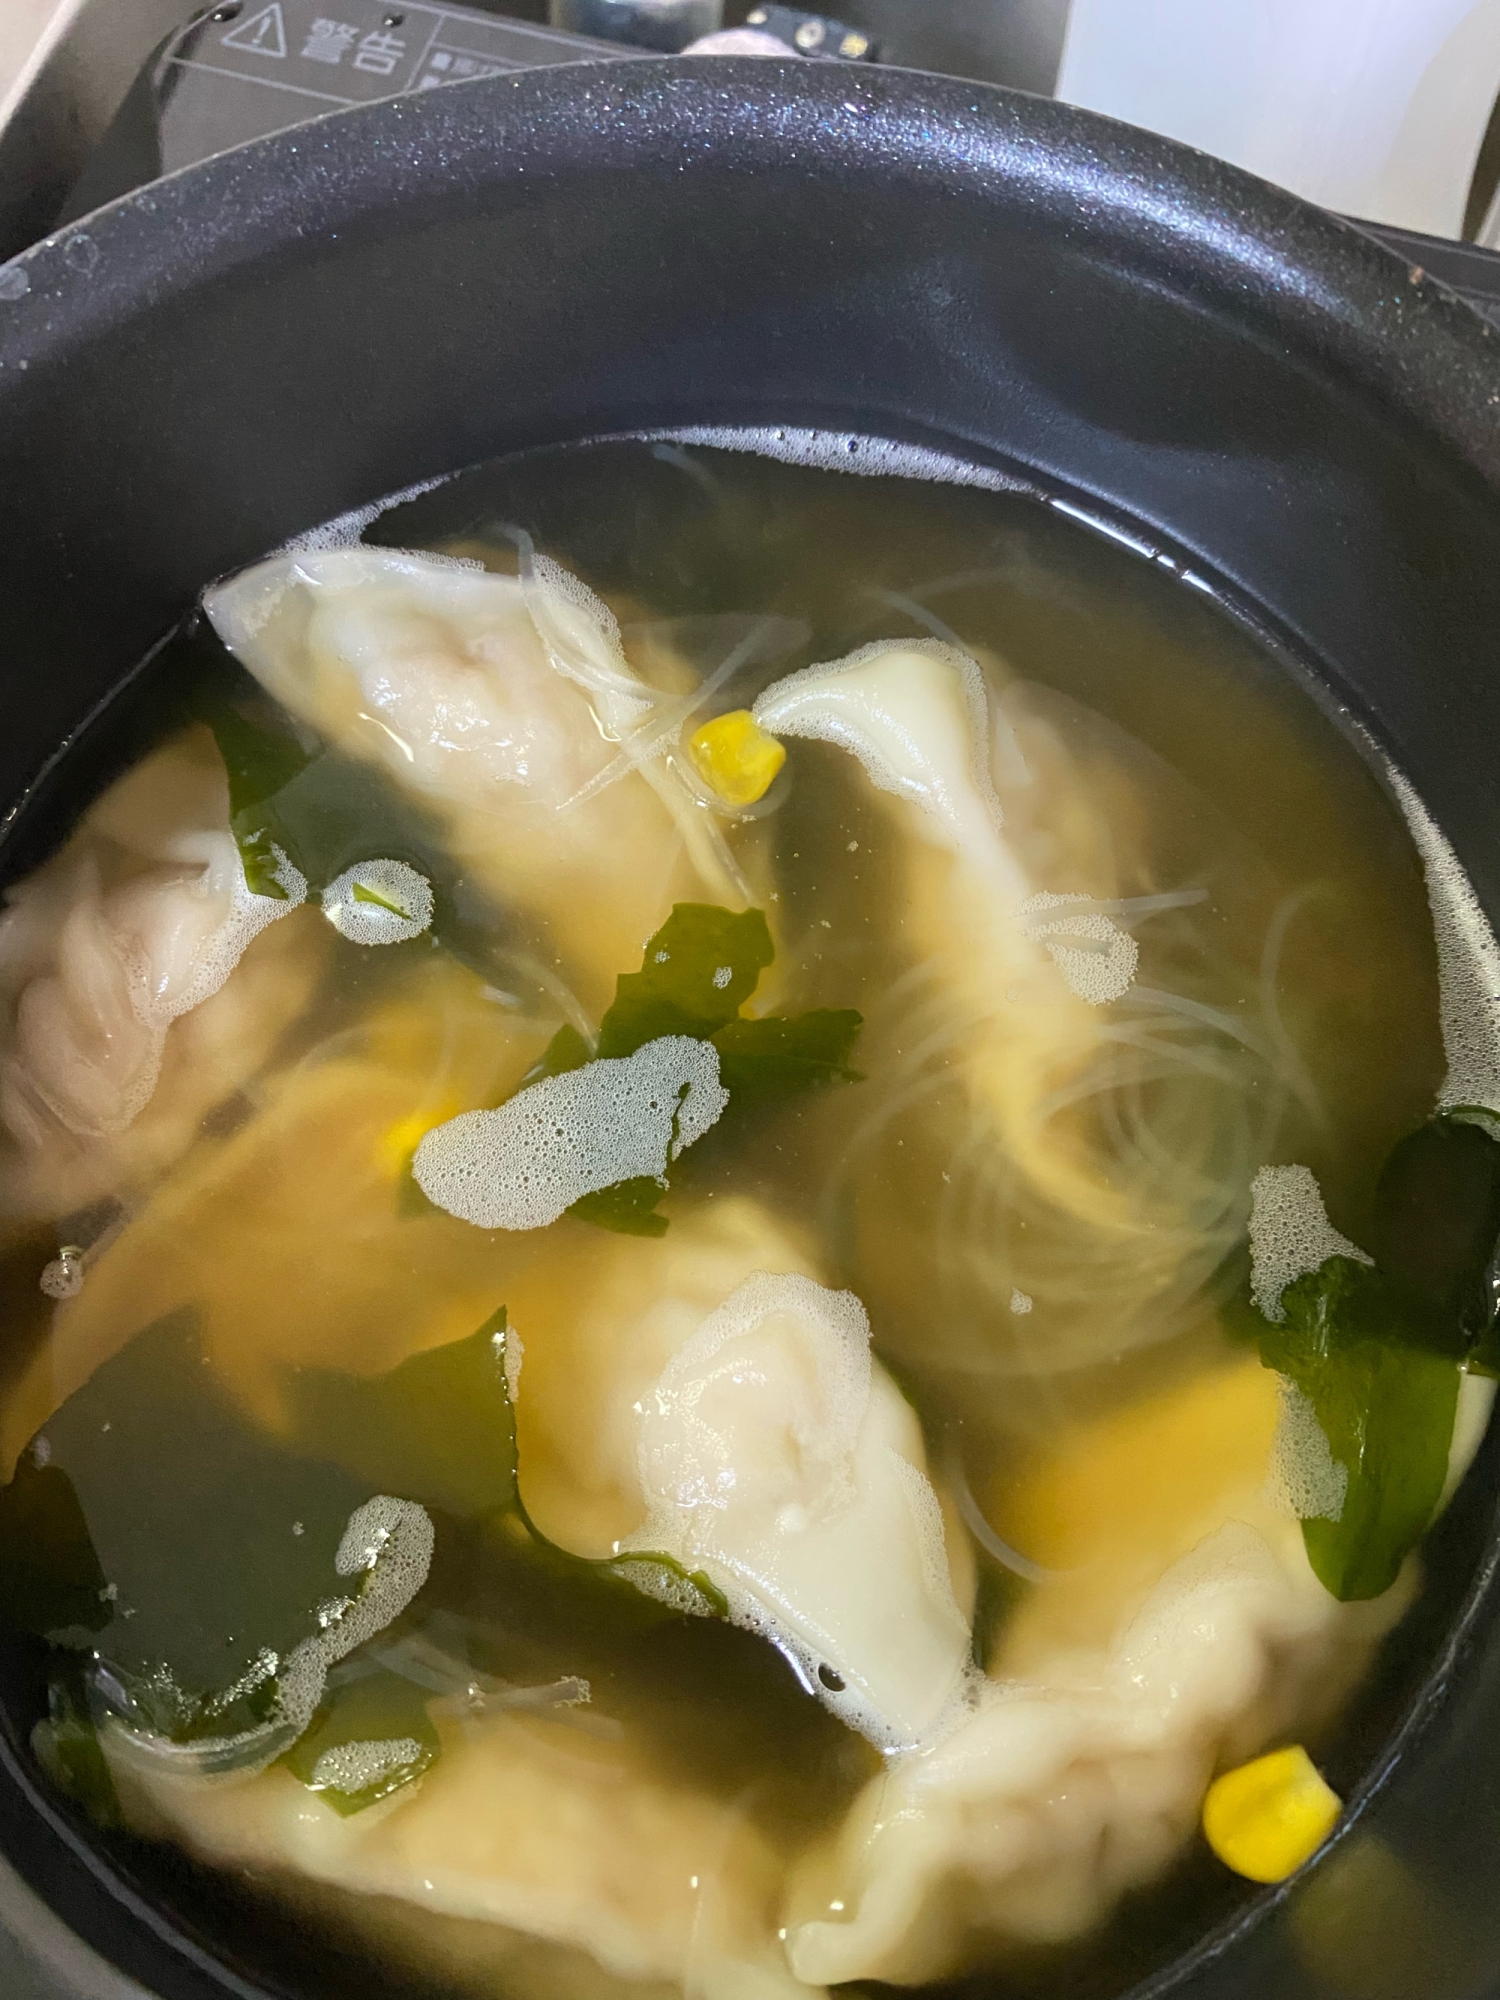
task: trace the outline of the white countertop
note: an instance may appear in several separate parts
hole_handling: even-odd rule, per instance
[[[76,0],[0,0],[0,106],[5,103],[33,55],[54,26],[76,11]]]

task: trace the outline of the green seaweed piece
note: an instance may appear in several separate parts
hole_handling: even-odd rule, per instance
[[[721,1080],[731,1097],[727,1116],[834,1082],[860,1080],[848,1061],[863,1018],[854,1010],[817,1009],[797,1017],[740,1018],[740,1010],[775,957],[769,927],[761,910],[734,912],[713,905],[681,903],[646,945],[640,972],[618,975],[615,999],[603,1017],[596,1050],[571,1024],[561,1027],[521,1087],[582,1068],[591,1060],[627,1057],[649,1042],[676,1034],[712,1041],[719,1058]],[[567,1212],[576,1218],[621,1233],[659,1238],[669,1223],[657,1210],[670,1185],[670,1177],[638,1176],[581,1198]]]
[[[231,825],[241,856],[247,885],[253,893],[285,901],[288,893],[278,877],[278,861],[264,808],[271,799],[299,776],[312,759],[298,741],[270,723],[253,721],[235,706],[216,707],[209,720],[228,775]]]
[[[655,1211],[669,1189],[666,1180],[647,1175],[633,1177],[580,1198],[565,1211],[575,1218],[618,1233],[653,1238],[663,1236],[668,1230],[668,1219]]]
[[[474,1519],[511,1506],[516,1500],[516,1450],[514,1420],[504,1373],[505,1311],[503,1307],[470,1337],[415,1355],[384,1376],[369,1377],[305,1368],[287,1376],[284,1387],[294,1444],[308,1457],[331,1460],[372,1492],[389,1493],[462,1519]]]
[[[82,1808],[94,1825],[102,1829],[118,1828],[123,1822],[114,1782],[83,1692],[78,1662],[67,1661],[55,1667],[48,1684],[48,1714],[32,1731],[31,1748],[39,1764],[58,1790]]]
[[[255,894],[283,901],[289,900],[288,892],[280,878],[282,862],[268,831],[261,829],[235,833],[247,887]]]
[[[736,913],[713,905],[680,903],[645,947],[641,971],[618,975],[615,999],[602,1019],[597,1054],[600,1058],[627,1057],[649,1042],[674,1034],[707,1039],[734,1019],[754,991],[761,972],[773,962],[774,950],[764,912],[754,909]]]
[[[237,818],[283,789],[312,761],[310,753],[292,736],[271,721],[269,715],[255,722],[239,708],[225,703],[210,716],[210,725],[226,767],[229,785],[231,819]]]
[[[74,1483],[60,1465],[38,1464],[32,1451],[21,1457],[12,1480],[0,1493],[0,1603],[8,1620],[19,1629],[41,1636],[73,1628],[99,1633],[112,1621],[107,1584]]]
[[[556,1548],[529,1522],[518,1486],[515,1424],[505,1374],[506,1311],[500,1307],[472,1336],[414,1356],[378,1378],[294,1368],[282,1378],[286,1432],[270,1437],[217,1382],[190,1311],[173,1314],[134,1337],[55,1413],[0,1500],[0,1562],[9,1562],[9,1613],[85,1652],[56,1654],[65,1686],[38,1746],[60,1784],[108,1812],[103,1764],[82,1697],[66,1696],[66,1674],[105,1669],[120,1713],[137,1729],[185,1744],[241,1736],[279,1714],[278,1664],[326,1624],[328,1603],[356,1590],[334,1560],[352,1514],[379,1493],[426,1507],[459,1574],[486,1546],[501,1554],[499,1610],[518,1640],[532,1614],[556,1621],[558,1605],[577,1605],[570,1632],[642,1633],[687,1614],[721,1617],[725,1606],[711,1579],[653,1552],[596,1562]],[[339,1811],[359,1810],[419,1774],[438,1752],[435,1733],[410,1711],[410,1696],[387,1688],[406,1721],[349,1719],[361,1683],[394,1627],[334,1669],[305,1768],[340,1741],[415,1742],[421,1751],[392,1762],[365,1787],[324,1787]],[[425,1617],[419,1597],[403,1619]]]
[[[524,1080],[522,1088],[545,1078],[572,1072],[584,1067],[595,1055],[579,1031],[570,1024],[564,1024],[555,1033],[542,1055]]]
[[[281,1761],[303,1785],[320,1796],[341,1816],[350,1817],[392,1796],[425,1774],[441,1756],[441,1737],[430,1716],[426,1692],[398,1673],[355,1669],[333,1685],[305,1733]],[[365,1783],[348,1782],[363,1776]]]
[[[1285,1324],[1266,1323],[1261,1339],[1262,1360],[1290,1379],[1310,1402],[1335,1462],[1346,1469],[1348,1484],[1339,1521],[1303,1520],[1304,1542],[1314,1571],[1332,1595],[1344,1602],[1377,1597],[1389,1588],[1433,1517],[1446,1479],[1459,1383],[1458,1361],[1433,1338],[1438,1308],[1397,1280],[1348,1257],[1336,1256],[1286,1288],[1281,1300]]]
[[[704,1570],[690,1571],[677,1559],[658,1551],[641,1551],[603,1561],[599,1567],[643,1594],[689,1616],[727,1618],[729,1611],[728,1599]]]
[[[1400,1279],[1440,1308],[1445,1317],[1445,1342],[1458,1352],[1485,1341],[1495,1326],[1497,1301],[1493,1271],[1500,1231],[1500,1119],[1478,1108],[1440,1114],[1394,1146],[1378,1182],[1371,1247],[1378,1268]]]
[[[411,914],[396,903],[372,890],[356,880],[352,886],[352,901],[375,906],[405,921],[411,921]]]
[[[250,720],[238,708],[220,705],[207,714],[229,774],[232,830],[240,850],[249,886],[259,894],[286,898],[276,874],[278,848],[315,889],[322,888],[348,868],[379,854],[404,861],[441,891],[438,917],[446,940],[467,943],[446,891],[453,867],[440,830],[431,815],[397,789],[377,768],[332,750],[309,751],[282,730]],[[376,891],[356,883],[353,900],[376,905],[404,918],[410,914]]]
[[[817,1009],[796,1017],[736,1018],[714,1033],[712,1041],[719,1053],[721,1083],[734,1095],[763,1099],[791,1095],[833,1083],[863,1080],[849,1065],[849,1057],[864,1019],[853,1009]]]
[[[130,1698],[138,1725],[177,1740],[236,1735],[263,1722],[276,1702],[276,1681],[262,1663],[270,1653],[283,1660],[320,1628],[319,1606],[350,1593],[335,1559],[350,1517],[374,1492],[331,1461],[296,1456],[256,1426],[206,1363],[195,1314],[182,1310],[154,1323],[128,1341],[50,1419],[0,1500],[11,1526],[33,1524],[40,1508],[52,1524],[55,1603],[37,1577],[30,1582],[32,1614],[40,1629],[56,1631],[59,1610],[83,1630]]]

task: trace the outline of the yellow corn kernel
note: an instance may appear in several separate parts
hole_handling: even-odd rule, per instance
[[[784,745],[760,729],[749,710],[740,709],[718,716],[698,729],[689,740],[688,750],[701,776],[729,805],[748,806],[763,797],[786,761]]]
[[[1272,1752],[1219,1776],[1210,1786],[1203,1804],[1202,1826],[1209,1845],[1220,1860],[1237,1873],[1261,1884],[1284,1881],[1308,1860],[1330,1834],[1342,1809],[1340,1800],[1322,1777],[1301,1745]]]
[[[427,1132],[456,1114],[459,1106],[432,1111],[416,1113],[393,1124],[381,1134],[377,1148],[378,1164],[391,1177],[400,1176],[409,1163],[420,1141]]]

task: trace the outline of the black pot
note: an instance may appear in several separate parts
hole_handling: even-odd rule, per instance
[[[1358,232],[1236,171],[1154,138],[1057,105],[954,81],[810,64],[684,60],[535,73],[404,98],[284,133],[129,196],[0,270],[1,800],[10,807],[2,862],[13,876],[41,854],[92,782],[90,738],[54,769],[59,749],[212,578],[356,503],[521,447],[661,425],[803,425],[929,444],[1063,492],[1208,581],[1391,751],[1438,814],[1493,916],[1500,917],[1500,833],[1492,768],[1500,738],[1500,360],[1488,325]],[[1293,1884],[1234,1903],[1205,1944],[1161,1906],[1116,1928],[1075,1991],[1289,1999],[1456,2000],[1500,1986],[1500,1607],[1494,1450],[1488,1448],[1431,1543],[1432,1589],[1367,1696],[1362,1727],[1375,1748],[1364,1789],[1331,1852]],[[129,1977],[165,2000],[277,1992],[312,2000],[370,1987],[331,1959],[299,1973],[298,1944],[224,1890],[130,1846],[106,1853],[41,1786],[24,1746],[39,1693],[36,1655],[14,1640],[0,1648],[1,1901],[84,1993],[125,1996]]]

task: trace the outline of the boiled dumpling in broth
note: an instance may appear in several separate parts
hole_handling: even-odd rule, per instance
[[[777,1901],[785,1861],[762,1831],[722,1802],[665,1779],[614,1721],[586,1706],[507,1707],[503,1701],[439,1720],[444,1754],[417,1791],[348,1819],[278,1769],[229,1789],[115,1764],[123,1804],[140,1833],[176,1839],[204,1861],[265,1876],[295,1875],[358,1895],[410,1902],[423,1912],[499,1925],[582,1950],[620,1982],[668,1982],[713,2000],[788,2000],[809,1990],[792,1976],[775,1933]]]
[[[1230,999],[1221,1009],[1138,985],[1140,949],[1130,925],[1175,918],[1184,931],[1205,891],[1146,880],[1142,802],[1110,760],[1069,746],[1084,737],[1067,705],[1012,684],[996,699],[975,661],[938,642],[890,641],[783,679],[761,695],[753,713],[769,734],[836,745],[861,767],[892,845],[899,948],[907,970],[890,988],[867,1031],[880,1078],[837,1176],[852,1192],[867,1253],[892,1272],[892,1299],[911,1312],[931,1284],[945,1301],[944,1330],[905,1356],[914,1366],[1051,1376],[1169,1337],[1201,1315],[1200,1288],[1243,1229],[1248,1182],[1281,1098],[1244,1046],[1221,1038],[1239,1031]],[[890,1146],[900,1120],[945,1099],[947,1147],[918,1138],[904,1157]],[[928,1152],[934,1193],[918,1197],[900,1180]],[[823,762],[818,779],[837,783],[837,769]]]
[[[285,1379],[303,1365],[381,1372],[418,1350],[469,1334],[495,1305],[496,1260],[492,1241],[436,1212],[401,1204],[406,1164],[420,1133],[473,1096],[513,1089],[542,1044],[543,1035],[515,1027],[475,975],[441,953],[418,956],[395,993],[365,1016],[357,1032],[332,1035],[263,1086],[237,1128],[202,1143],[91,1259],[86,1285],[57,1308],[52,1342],[20,1379],[6,1405],[0,1439],[7,1468],[56,1407],[140,1330],[186,1307],[198,1314],[211,1364],[247,1409],[272,1429],[282,1422]],[[267,1288],[266,1244],[280,1246],[273,1292]]]
[[[544,919],[589,1005],[601,1007],[617,971],[630,968],[678,895],[694,895],[738,910],[753,899],[726,835],[647,728],[662,698],[627,665],[614,616],[576,579],[547,557],[527,558],[520,578],[489,574],[473,563],[419,554],[358,548],[285,555],[243,573],[207,594],[205,609],[221,637],[272,695],[334,748],[380,766],[439,814],[455,858],[499,902]],[[631,754],[638,732],[648,747]]]
[[[836,1839],[805,1864],[792,1890],[787,1916],[789,1957],[802,1979],[830,1983],[869,1978],[916,1984],[957,1969],[988,1941],[1055,1944],[1088,1932],[1127,1891],[1161,1875],[1194,1834],[1203,1793],[1216,1768],[1254,1754],[1283,1732],[1294,1733],[1346,1691],[1402,1605],[1339,1607],[1311,1576],[1293,1523],[1272,1536],[1231,1521],[1172,1568],[1112,1644],[1068,1651],[1025,1679],[988,1681],[978,1705],[951,1732],[872,1783]]]
[[[885,1750],[908,1748],[929,1736],[962,1698],[969,1658],[969,1630],[950,1583],[942,1511],[928,1479],[920,1430],[908,1405],[869,1351],[869,1322],[857,1298],[801,1278],[757,1273],[726,1299],[674,1357],[641,1406],[640,1473],[650,1513],[624,1549],[661,1549],[711,1578],[725,1594],[732,1619],[762,1633],[801,1665],[809,1687],[835,1712]]]
[[[1227,1359],[1170,1391],[1068,1428],[990,1508],[1006,1532],[1026,1537],[1046,1562],[989,1648],[983,1685],[970,1711],[870,1785],[842,1828],[801,1863],[788,1893],[788,1953],[801,1978],[832,1984],[866,1977],[913,1984],[946,1975],[998,1940],[1025,1945],[1059,1944],[1092,1930],[1127,1892],[1163,1874],[1191,1842],[1210,1777],[1282,1740],[1316,1742],[1413,1596],[1414,1566],[1378,1601],[1340,1604],[1317,1582],[1274,1475],[1278,1412],[1275,1378],[1253,1358]]]
[[[8,892],[0,927],[0,998],[5,1012],[0,1073],[0,1117],[5,1129],[3,1177],[10,1212],[61,1217],[107,1194],[127,1194],[188,1146],[203,1115],[255,1073],[289,1019],[306,1004],[322,960],[323,940],[305,912],[306,883],[285,863],[281,898],[251,892],[229,824],[229,796],[224,764],[208,730],[197,726],[144,760],[103,794],[58,856]]]
[[[525,1249],[519,1243],[507,1262],[508,1311],[524,1354],[515,1389],[522,1492],[531,1516],[549,1537],[576,1554],[597,1558],[612,1555],[638,1534],[649,1505],[641,1467],[641,1419],[661,1377],[723,1301],[761,1273],[774,1272],[783,1283],[814,1278],[818,1265],[804,1234],[751,1198],[736,1196],[697,1204],[678,1216],[663,1243],[575,1228],[566,1244]]]

